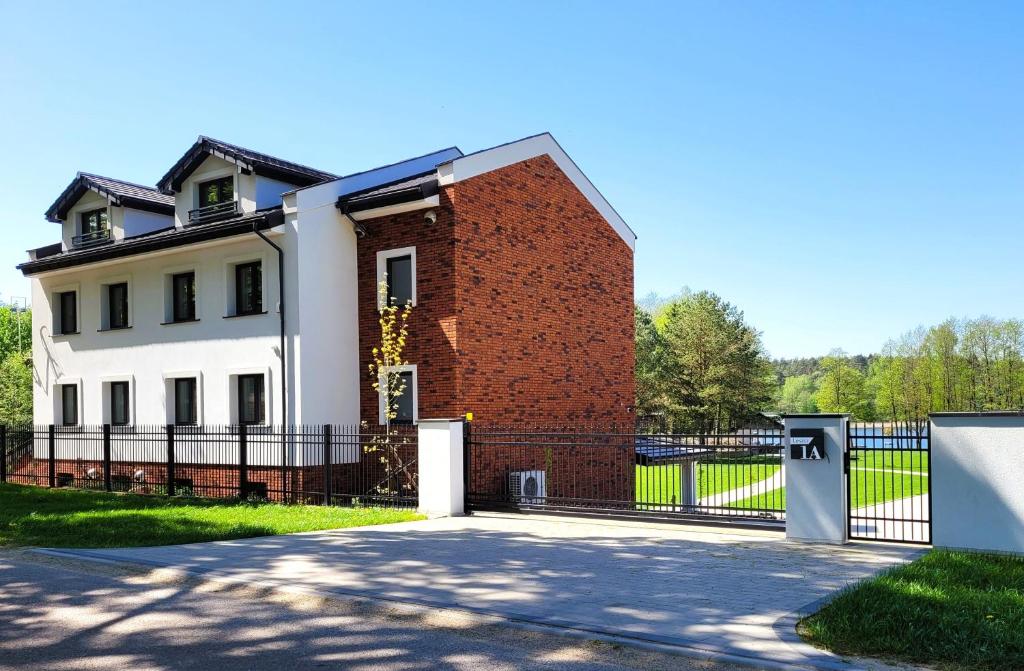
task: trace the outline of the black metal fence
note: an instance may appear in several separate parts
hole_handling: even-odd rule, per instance
[[[72,427],[54,426],[0,427],[3,457],[0,461],[0,482],[158,495],[235,498],[332,505],[375,506],[414,508],[418,503],[417,433],[414,427],[398,426],[387,432],[383,427],[318,425],[300,426],[102,426]]]
[[[484,426],[468,425],[466,437],[466,501],[468,509],[529,510],[612,516],[632,516],[671,520],[726,521],[781,525],[785,518],[785,483],[783,463],[783,432],[776,430],[754,430],[715,435],[651,434],[603,429],[546,429]]]
[[[929,421],[922,420],[914,422],[849,422],[848,427],[846,462],[849,521],[850,538],[927,544],[931,542],[930,449]]]

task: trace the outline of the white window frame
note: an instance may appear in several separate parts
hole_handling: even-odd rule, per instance
[[[134,376],[129,374],[103,376],[99,378],[101,386],[102,424],[112,424],[111,382],[127,382],[129,390],[129,416],[127,425],[117,427],[122,430],[136,426],[137,398],[136,386]]]
[[[168,425],[176,424],[176,412],[175,381],[179,379],[194,379],[196,383],[196,426],[204,426],[204,409],[203,376],[202,370],[184,370],[182,371],[167,371],[162,374],[165,394],[164,398],[166,421]]]
[[[71,336],[83,333],[82,295],[80,283],[71,284],[52,287],[49,291],[51,314],[51,327],[53,338],[59,338]],[[75,292],[76,310],[76,318],[77,322],[75,331],[70,333],[61,333],[61,308],[59,295],[71,291]]]
[[[378,290],[381,282],[385,280],[387,269],[387,261],[390,259],[405,256],[410,256],[411,260],[411,303],[414,308],[417,304],[417,281],[416,248],[415,246],[400,248],[378,251],[376,254],[376,277],[375,294],[377,294],[377,306],[380,311],[384,306],[384,302],[381,297]]]
[[[99,301],[100,317],[99,321],[100,325],[99,332],[117,331],[125,329],[111,329],[109,323],[109,286],[122,283],[127,283],[128,319],[126,329],[132,328],[134,324],[133,291],[133,282],[130,274],[116,276],[104,277],[98,280],[100,290]]]
[[[77,427],[82,427],[84,424],[84,415],[83,386],[81,378],[63,378],[54,382],[53,389],[53,403],[54,411],[52,424],[56,426]],[[72,385],[77,388],[76,398],[77,404],[77,413],[76,411],[77,423],[74,425],[64,425],[63,420],[63,386]]]
[[[385,425],[386,402],[387,373],[391,373],[412,372],[412,378],[413,425],[418,424],[418,373],[416,364],[408,364],[404,365],[383,367],[379,378],[378,391],[378,397],[379,425]]]
[[[254,426],[273,426],[273,391],[270,367],[252,367],[250,368],[239,368],[227,370],[227,392],[226,397],[229,402],[229,411],[228,416],[233,427],[240,424],[238,401],[238,377],[242,375],[264,375],[264,414],[265,420],[263,424]]]

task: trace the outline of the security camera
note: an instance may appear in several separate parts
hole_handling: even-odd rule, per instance
[[[436,222],[437,218],[436,212],[432,210],[428,210],[424,215],[424,220],[427,225],[432,225]]]

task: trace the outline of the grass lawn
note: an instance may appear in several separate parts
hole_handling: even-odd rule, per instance
[[[413,511],[370,508],[350,508],[252,503],[197,499],[103,493],[66,489],[51,489],[6,484],[0,486],[0,544],[55,547],[119,547],[164,545],[263,536],[297,532],[382,524],[423,519]]]
[[[772,477],[780,468],[780,460],[763,457],[748,457],[748,458],[699,463],[698,496],[702,498],[748,485],[752,483]],[[650,466],[637,466],[635,484],[637,502],[663,504],[679,503],[681,499],[681,464],[663,464]]]
[[[822,610],[801,622],[799,632],[808,641],[841,654],[863,655],[961,669],[1024,669],[1024,559],[1010,557],[935,550],[914,562],[891,570],[878,577],[844,591]]]
[[[851,464],[852,468],[881,468],[914,471],[924,473],[928,473],[928,458],[926,453],[916,450],[899,450],[901,451],[855,449],[852,454],[853,458]]]

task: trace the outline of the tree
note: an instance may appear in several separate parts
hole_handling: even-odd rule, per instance
[[[0,424],[26,424],[32,422],[32,379],[31,356],[31,311],[15,309],[9,306],[0,306]]]
[[[663,381],[665,349],[663,339],[656,326],[652,315],[638,305],[635,309],[635,354],[636,412],[637,416],[649,416],[664,412],[664,402]]]
[[[398,487],[408,493],[417,491],[416,476],[411,473],[401,448],[410,444],[409,438],[398,433],[393,426],[399,407],[399,398],[406,392],[406,385],[400,368],[408,364],[403,355],[408,335],[408,321],[412,311],[411,300],[401,307],[388,300],[388,285],[386,276],[378,285],[380,344],[372,348],[372,358],[368,367],[373,388],[384,401],[384,433],[372,437],[364,447],[364,451],[379,458],[386,475],[375,487],[378,494],[393,495],[400,493],[391,488],[397,480]]]
[[[25,356],[16,352],[10,354],[0,362],[0,424],[9,425],[23,425],[32,423],[32,370],[30,364]]]
[[[673,428],[706,433],[731,430],[766,408],[771,399],[773,382],[770,365],[763,351],[759,333],[744,322],[743,313],[713,293],[701,292],[682,296],[665,306],[658,325],[664,352],[659,375],[665,411],[672,422]]]
[[[786,378],[783,383],[781,390],[778,406],[779,411],[783,413],[814,413],[819,411],[815,398],[818,387],[812,375],[805,374]]]
[[[823,372],[815,399],[817,405],[821,412],[832,413],[849,413],[856,419],[872,419],[872,410],[870,398],[867,392],[864,375],[848,361],[844,352],[836,350],[822,359],[821,366]]]

